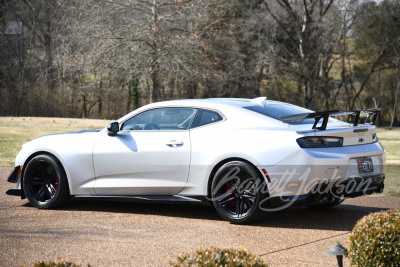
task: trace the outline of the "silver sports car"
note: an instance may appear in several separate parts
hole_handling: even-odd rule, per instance
[[[339,204],[346,198],[383,191],[385,150],[378,141],[376,128],[374,124],[379,110],[369,110],[342,112],[336,110],[316,112],[286,103],[268,100],[264,97],[252,99],[221,99],[177,100],[149,104],[130,113],[103,129],[78,131],[44,136],[24,144],[15,161],[15,167],[7,181],[17,184],[16,189],[8,190],[8,194],[26,197],[33,206],[40,208],[55,208],[64,204],[71,198],[126,198],[139,200],[180,201],[212,204],[221,217],[234,223],[249,223],[264,211],[271,211],[284,208],[294,204],[315,207],[327,207]],[[334,116],[342,116],[340,121]]]

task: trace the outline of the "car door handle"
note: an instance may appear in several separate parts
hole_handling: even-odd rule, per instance
[[[172,147],[182,146],[183,144],[183,142],[181,141],[171,140],[170,142],[166,144],[167,146]]]

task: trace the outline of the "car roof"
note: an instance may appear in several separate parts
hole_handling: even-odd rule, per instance
[[[187,99],[171,100],[159,102],[152,103],[139,108],[126,115],[117,121],[121,122],[136,114],[137,114],[149,109],[167,107],[191,107],[198,108],[213,109],[217,110],[221,112],[225,115],[233,113],[238,114],[237,112],[241,112],[245,111],[241,108],[250,106],[263,105],[261,106],[268,105],[276,104],[285,105],[294,105],[287,103],[272,100],[268,100],[264,97],[254,98],[256,99],[240,98],[218,98],[196,99]],[[278,124],[278,121],[272,118],[267,117],[259,114],[249,111],[252,116],[259,117],[263,120],[274,121]],[[279,124],[283,124],[280,121]]]
[[[287,103],[276,101],[271,100],[267,100],[261,97],[261,98],[250,99],[246,98],[218,98],[196,99],[184,99],[164,101],[155,103],[149,105],[154,106],[179,106],[208,107],[210,108],[215,107],[215,108],[224,106],[233,107],[242,107],[253,106],[259,104],[263,104],[267,105],[272,104],[277,104],[292,105]]]

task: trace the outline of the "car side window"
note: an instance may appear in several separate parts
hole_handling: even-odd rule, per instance
[[[199,109],[197,112],[192,124],[192,127],[190,128],[194,128],[209,124],[219,121],[223,120],[223,118],[219,113],[214,111],[208,110]]]
[[[193,108],[157,108],[155,109],[149,110],[141,113],[129,119],[122,124],[121,130],[125,131],[134,130],[187,130],[190,126],[193,118],[197,110]]]

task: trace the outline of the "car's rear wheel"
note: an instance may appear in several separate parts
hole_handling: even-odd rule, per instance
[[[213,179],[211,187],[211,195],[213,204],[216,210],[221,217],[233,223],[242,224],[246,224],[252,222],[259,216],[261,211],[259,206],[266,189],[264,181],[252,166],[247,163],[240,161],[232,161],[222,165],[217,171]]]
[[[69,192],[68,183],[64,169],[57,159],[49,155],[37,155],[30,160],[26,166],[23,175],[23,186],[24,192],[30,203],[34,206],[42,209],[59,207],[67,201],[69,196]]]

